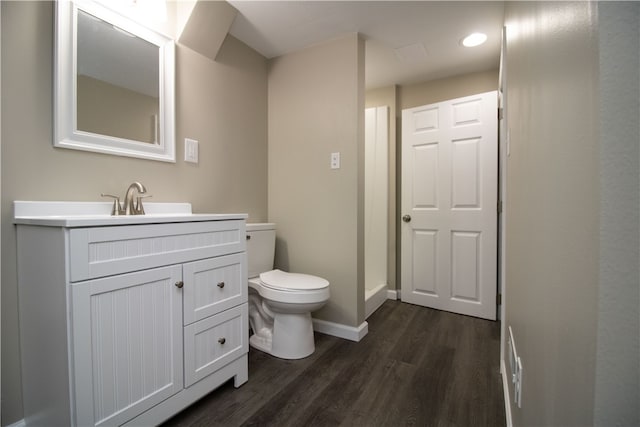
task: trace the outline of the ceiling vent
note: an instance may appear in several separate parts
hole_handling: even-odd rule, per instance
[[[426,49],[422,43],[416,43],[395,49],[396,56],[401,63],[416,63],[425,62],[428,57]]]

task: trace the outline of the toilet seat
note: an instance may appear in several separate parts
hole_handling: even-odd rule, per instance
[[[262,284],[264,286],[277,291],[288,291],[292,292],[320,290],[328,287],[329,283],[327,280],[319,277],[305,274],[284,272],[278,269],[261,273],[259,277]]]
[[[329,282],[322,278],[314,276],[296,273],[289,273],[278,270],[273,270],[267,272],[261,273],[260,276],[249,279],[249,287],[255,290],[264,298],[276,302],[291,304],[313,304],[328,300],[330,295],[329,288]]]

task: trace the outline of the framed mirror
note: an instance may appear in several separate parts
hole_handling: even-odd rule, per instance
[[[171,162],[175,162],[174,69],[174,44],[171,39],[143,26],[96,2],[83,0],[58,0],[56,4],[56,31],[54,85],[54,146],[124,156]]]

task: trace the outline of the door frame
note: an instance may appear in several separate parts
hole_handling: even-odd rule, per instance
[[[507,198],[507,179],[508,157],[510,153],[510,136],[508,124],[507,91],[507,74],[506,57],[507,27],[503,26],[501,34],[501,45],[498,88],[499,100],[499,107],[502,112],[498,122],[498,143],[499,155],[498,162],[499,198],[501,205],[498,228],[499,235],[498,246],[498,291],[501,295],[499,308],[500,334],[500,371],[502,376],[505,399],[505,407],[507,423],[511,422],[510,406],[508,402],[509,389],[506,382],[507,380],[505,348],[506,342],[506,309],[507,301],[506,278],[506,220],[508,215]]]

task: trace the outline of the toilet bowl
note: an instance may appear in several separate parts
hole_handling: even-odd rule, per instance
[[[319,309],[329,300],[329,281],[312,275],[285,272],[277,269],[273,270],[273,257],[275,245],[275,224],[247,224],[247,249],[249,265],[249,322],[253,333],[249,342],[252,347],[277,357],[285,359],[299,359],[311,355],[315,349],[311,312]]]

